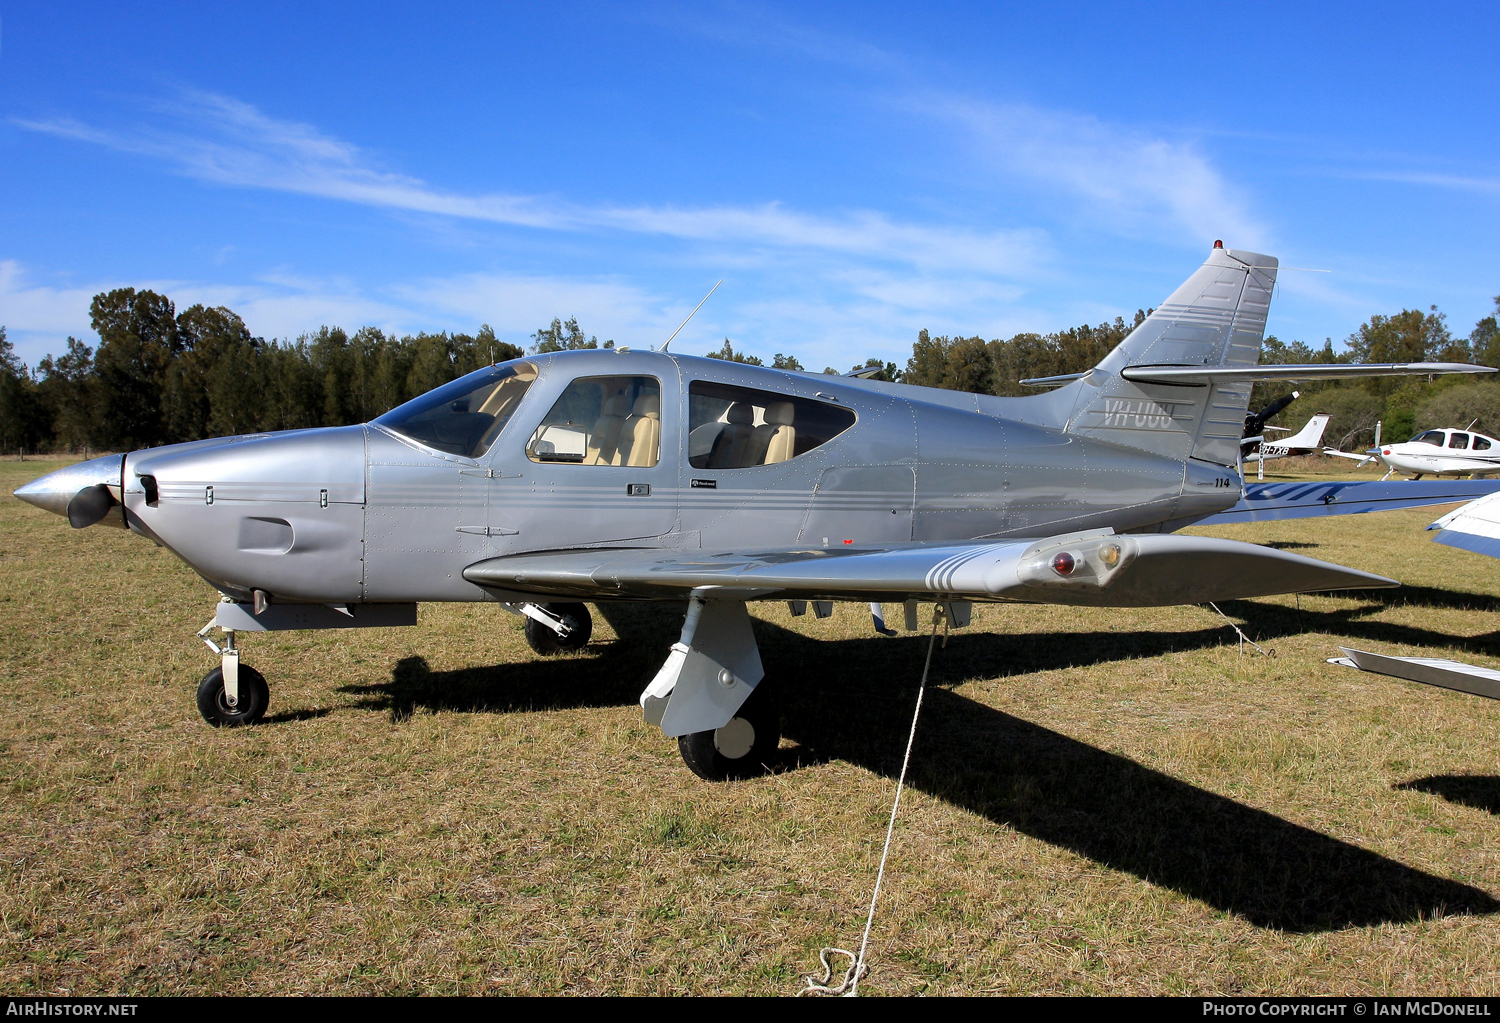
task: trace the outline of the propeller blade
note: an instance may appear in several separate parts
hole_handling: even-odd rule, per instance
[[[76,529],[84,528],[102,521],[116,503],[107,486],[99,484],[79,490],[67,505],[66,514],[71,526]]]

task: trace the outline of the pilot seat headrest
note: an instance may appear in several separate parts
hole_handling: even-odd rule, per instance
[[[736,402],[729,407],[726,419],[728,423],[745,425],[754,424],[754,407],[747,402]]]
[[[602,416],[624,417],[630,413],[631,407],[628,395],[620,392],[606,396],[601,411]]]
[[[781,401],[768,404],[765,410],[764,419],[767,424],[778,426],[791,426],[795,416],[795,408],[792,402]]]
[[[633,411],[633,415],[640,417],[658,417],[660,410],[660,398],[657,392],[643,392],[635,400]]]

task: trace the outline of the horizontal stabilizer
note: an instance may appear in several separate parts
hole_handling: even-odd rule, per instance
[[[1329,380],[1387,376],[1411,376],[1461,374],[1484,374],[1497,372],[1494,368],[1456,363],[1405,363],[1398,364],[1286,364],[1249,366],[1135,365],[1125,367],[1121,372],[1122,377],[1132,381],[1204,386],[1211,383],[1230,382]]]
[[[971,600],[1132,607],[1177,605],[1287,593],[1396,586],[1393,580],[1267,547],[1209,537],[1170,535],[1123,535],[1097,531],[1035,540],[930,544],[855,545],[837,548],[783,548],[721,553],[646,550],[579,550],[509,556],[476,563],[463,573],[467,580],[501,594],[592,599],[680,599],[699,587],[716,589],[724,599],[873,600]]]
[[[1493,699],[1500,699],[1500,672],[1446,659],[1389,656],[1341,647],[1346,656],[1330,661],[1369,672],[1386,675]]]
[[[1500,481],[1492,480],[1433,480],[1322,482],[1247,483],[1241,501],[1227,510],[1191,523],[1198,526],[1355,514],[1469,501],[1500,491]]]

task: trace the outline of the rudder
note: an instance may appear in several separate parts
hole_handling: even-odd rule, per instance
[[[1249,251],[1226,249],[1217,242],[1207,261],[1157,309],[1093,369],[1068,388],[1075,393],[1065,430],[1181,460],[1191,458],[1222,465],[1236,465],[1252,385],[1248,380],[1197,384],[1130,381],[1120,375],[1127,366],[1254,366],[1258,363],[1278,260]]]

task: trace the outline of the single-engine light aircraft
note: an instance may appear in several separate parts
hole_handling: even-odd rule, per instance
[[[646,719],[677,740],[684,760],[701,777],[719,779],[758,773],[779,743],[779,717],[766,692],[746,602],[778,599],[825,616],[833,601],[904,602],[913,628],[918,600],[946,605],[951,622],[966,625],[972,600],[1139,607],[1397,584],[1383,577],[1248,543],[1173,534],[1173,530],[1235,505],[1241,495],[1240,444],[1253,381],[1493,371],[1455,364],[1257,366],[1277,260],[1216,243],[1204,265],[1089,372],[1035,382],[1053,389],[1025,397],[1004,398],[622,348],[528,356],[467,374],[363,425],[207,440],[99,458],[48,474],[15,492],[22,500],[66,516],[75,529],[101,523],[127,528],[173,550],[223,596],[203,636],[221,659],[198,686],[198,709],[212,725],[251,724],[267,710],[266,679],[241,661],[236,635],[263,630],[413,625],[418,601],[491,601],[524,616],[533,647],[543,651],[581,647],[591,634],[586,601],[687,602],[681,636],[639,698]]]
[[[1264,463],[1269,460],[1320,452],[1323,435],[1332,416],[1320,413],[1311,417],[1300,430],[1288,437],[1274,440],[1263,435],[1242,440],[1242,449],[1248,449],[1243,457],[1244,463],[1256,462],[1259,477],[1264,479]],[[1277,427],[1265,427],[1264,430],[1285,430]]]
[[[1324,454],[1356,460],[1361,466],[1376,461],[1388,468],[1383,480],[1398,472],[1419,480],[1425,475],[1441,476],[1448,475],[1478,477],[1500,472],[1500,440],[1466,429],[1430,429],[1403,443],[1381,443],[1380,432],[1381,424],[1377,423],[1374,447],[1363,454],[1330,448],[1324,448]]]

